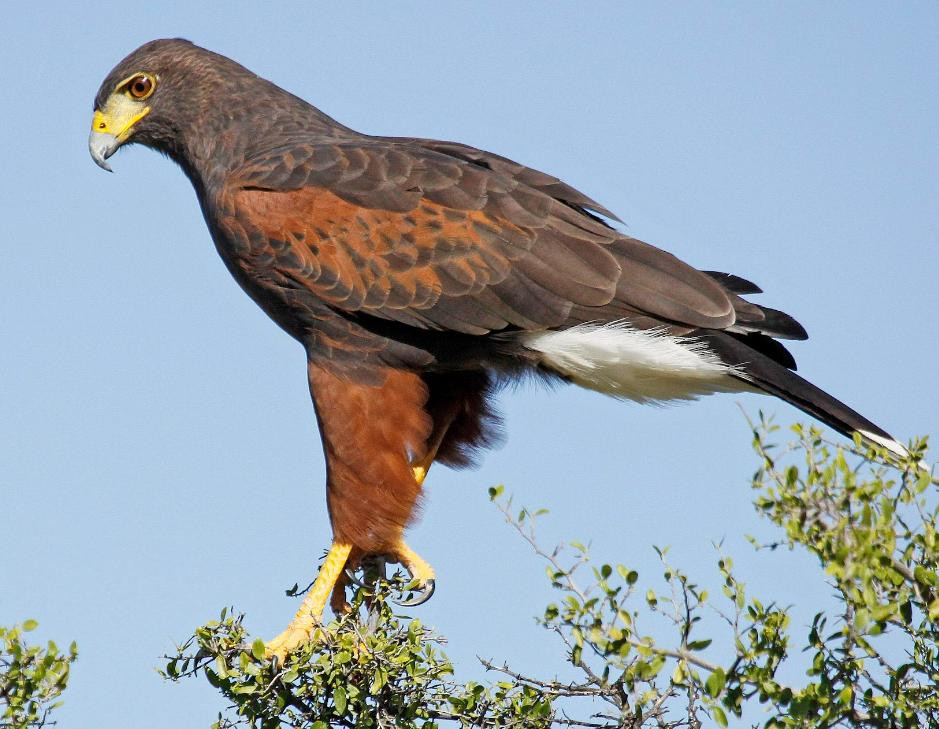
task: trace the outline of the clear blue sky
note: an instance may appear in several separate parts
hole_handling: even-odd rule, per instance
[[[324,467],[307,392],[303,354],[235,285],[214,252],[189,183],[170,162],[140,147],[119,153],[108,176],[92,164],[85,148],[94,93],[110,68],[134,47],[153,38],[179,35],[232,57],[360,131],[460,140],[559,175],[618,213],[633,232],[700,267],[740,273],[765,288],[760,301],[796,315],[812,338],[792,346],[802,372],[902,438],[939,431],[936,366],[939,337],[939,7],[934,3],[695,3],[411,3],[116,3],[16,3],[4,13],[1,198],[3,207],[0,339],[0,624],[37,617],[42,637],[79,641],[81,654],[61,717],[62,728],[207,727],[221,703],[205,682],[167,686],[152,672],[159,656],[227,604],[247,612],[249,629],[266,638],[280,631],[295,608],[282,589],[310,576],[330,536],[324,505]],[[592,541],[597,556],[625,562],[656,578],[651,544],[672,544],[674,559],[704,584],[717,585],[710,542],[723,538],[753,591],[803,606],[798,631],[828,591],[811,560],[786,554],[753,555],[742,535],[768,532],[751,511],[748,478],[756,465],[736,402],[794,421],[797,411],[769,398],[717,396],[695,404],[658,409],[623,404],[568,387],[552,392],[524,388],[503,394],[509,442],[474,472],[431,471],[424,516],[410,540],[439,570],[438,593],[419,615],[450,637],[449,652],[469,674],[476,653],[535,670],[551,644],[531,623],[548,598],[541,569],[487,501],[485,487],[502,481],[521,503],[551,508],[545,541],[566,537]]]

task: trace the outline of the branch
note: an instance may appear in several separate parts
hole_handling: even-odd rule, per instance
[[[573,683],[565,684],[555,681],[545,681],[529,677],[511,670],[504,662],[502,666],[498,666],[489,661],[478,656],[477,658],[486,670],[496,671],[519,681],[555,695],[568,697],[583,696],[604,696],[609,692],[602,688],[594,688],[586,684],[577,684]]]

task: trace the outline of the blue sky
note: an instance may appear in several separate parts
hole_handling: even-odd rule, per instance
[[[62,727],[154,727],[206,728],[221,705],[207,683],[165,686],[153,671],[159,656],[228,604],[246,612],[253,633],[271,638],[296,609],[282,589],[311,576],[330,535],[324,504],[324,468],[308,396],[302,350],[245,298],[216,256],[188,181],[171,163],[144,149],[125,150],[112,160],[116,175],[105,175],[88,158],[86,142],[94,93],[112,65],[152,37],[182,36],[237,60],[362,132],[458,139],[560,176],[619,214],[633,233],[700,267],[735,272],[763,286],[760,302],[789,311],[807,327],[812,339],[792,346],[801,372],[901,438],[939,431],[936,370],[939,310],[939,9],[934,3],[634,4],[620,3],[298,3],[152,4],[100,1],[88,10],[72,3],[15,4],[5,14],[2,160],[3,264],[0,268],[0,398],[6,416],[0,420],[0,624],[36,617],[43,637],[78,641],[82,653],[60,718]],[[755,396],[717,396],[689,405],[656,409],[621,403],[569,387],[550,392],[526,387],[502,394],[509,441],[475,472],[431,471],[423,517],[410,541],[439,571],[437,596],[418,614],[449,637],[449,652],[468,675],[478,653],[531,671],[554,664],[550,642],[531,623],[549,597],[542,570],[488,502],[486,487],[503,482],[519,503],[550,508],[544,538],[591,541],[597,557],[625,562],[655,579],[653,544],[672,546],[673,559],[704,584],[717,585],[711,542],[722,539],[754,592],[799,605],[798,629],[829,592],[812,560],[794,554],[753,555],[742,535],[769,533],[753,513],[747,479],[756,465],[738,403],[790,422],[801,415],[781,402]]]

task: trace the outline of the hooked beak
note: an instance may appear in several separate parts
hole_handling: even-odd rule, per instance
[[[122,94],[114,93],[107,101],[103,109],[94,112],[89,140],[89,152],[94,162],[104,170],[113,171],[106,160],[132,135],[134,126],[150,112],[150,107],[130,100]]]
[[[94,162],[101,168],[112,173],[113,170],[106,160],[113,155],[120,145],[116,135],[106,132],[102,132],[92,129],[89,138],[89,152]]]

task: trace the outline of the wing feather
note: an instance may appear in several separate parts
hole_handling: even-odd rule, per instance
[[[249,234],[254,264],[267,267],[269,278],[317,297],[332,309],[349,314],[363,313],[415,326],[479,335],[507,328],[538,329],[564,326],[574,310],[602,321],[625,311],[683,326],[721,328],[734,324],[733,295],[712,277],[689,266],[668,253],[618,233],[594,214],[615,217],[600,205],[555,178],[467,146],[424,140],[366,138],[354,142],[291,145],[251,161],[234,175],[229,186],[232,214]]]

